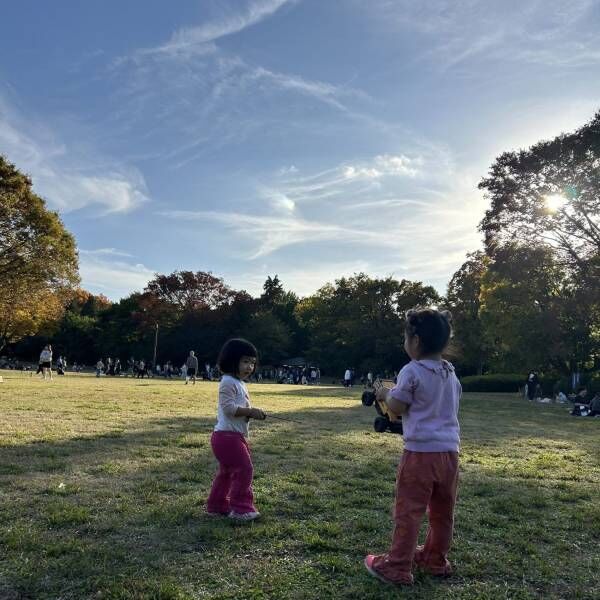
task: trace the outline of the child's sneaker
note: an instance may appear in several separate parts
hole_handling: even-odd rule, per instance
[[[444,564],[432,566],[425,561],[424,552],[424,545],[419,545],[416,549],[414,560],[415,565],[419,567],[426,572],[436,577],[450,577],[453,572],[450,562],[446,559],[444,560]]]
[[[408,574],[406,577],[402,577],[400,580],[396,581],[389,579],[377,571],[373,565],[376,555],[368,554],[364,560],[364,564],[368,572],[373,576],[383,582],[388,584],[397,585],[413,585],[413,579],[412,574]]]
[[[242,521],[251,521],[256,519],[260,517],[260,513],[256,511],[249,512],[245,513],[238,513],[234,511],[231,511],[228,516],[233,520]]]

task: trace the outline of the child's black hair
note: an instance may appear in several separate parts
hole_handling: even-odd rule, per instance
[[[450,311],[440,311],[433,309],[410,309],[406,314],[405,334],[409,339],[418,334],[422,353],[426,355],[431,354],[436,354],[442,352],[446,347],[452,334],[451,322],[452,318]]]
[[[234,338],[227,341],[223,346],[217,360],[217,364],[222,373],[237,376],[239,373],[239,365],[240,361],[243,356],[254,357],[258,359],[258,353],[256,348],[253,344],[246,340],[241,338]]]

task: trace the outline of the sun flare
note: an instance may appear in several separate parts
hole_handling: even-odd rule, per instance
[[[564,196],[557,194],[545,196],[544,201],[547,209],[551,212],[556,212],[561,209],[566,202],[566,198]]]

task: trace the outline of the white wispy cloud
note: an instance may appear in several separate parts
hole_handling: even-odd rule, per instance
[[[137,169],[110,161],[107,168],[105,158],[74,156],[66,143],[57,140],[57,135],[45,126],[40,126],[34,119],[25,117],[0,97],[0,148],[7,158],[19,168],[32,176],[34,190],[46,199],[52,208],[67,212],[88,207],[98,207],[101,214],[130,212],[149,200],[144,178]]]
[[[436,156],[431,155],[429,159],[422,155],[408,156],[404,154],[381,154],[367,160],[348,161],[334,168],[328,169],[315,174],[302,174],[292,173],[287,178],[274,180],[268,188],[273,196],[283,196],[295,205],[301,203],[334,201],[342,196],[346,205],[355,198],[378,193],[386,182],[415,180],[424,174],[423,168],[428,161],[435,162],[439,171],[440,165],[448,159],[440,157],[439,151]]]
[[[192,220],[209,221],[217,222],[226,228],[234,230],[237,236],[244,237],[256,243],[258,247],[245,257],[251,261],[268,255],[278,250],[288,246],[310,242],[332,242],[351,243],[356,241],[387,244],[385,240],[378,240],[378,233],[322,222],[308,220],[298,216],[279,216],[253,215],[231,212],[207,211],[160,211],[161,216],[188,222]]]
[[[242,31],[264,20],[272,15],[285,5],[295,2],[297,0],[254,0],[243,7],[241,11],[228,11],[221,17],[194,27],[187,27],[174,32],[167,42],[152,48],[140,49],[135,52],[133,58],[137,59],[145,57],[160,56],[171,58],[188,58],[193,55],[213,53],[216,49],[214,42],[222,38]]]
[[[160,215],[180,222],[179,227],[194,229],[192,223],[211,224],[231,232],[226,238],[238,241],[230,247],[231,256],[252,261],[269,260],[270,264],[281,264],[293,249],[294,263],[310,271],[316,267],[323,276],[323,283],[341,275],[336,265],[344,264],[343,275],[361,270],[380,276],[391,275],[435,283],[441,292],[449,274],[460,265],[466,253],[481,246],[477,226],[486,204],[476,186],[477,179],[457,169],[451,156],[441,148],[430,145],[424,154],[380,153],[371,158],[351,161],[317,172],[307,172],[301,168],[289,174],[276,169],[271,180],[256,187],[255,212],[249,214],[239,211],[163,211]],[[290,265],[279,271],[289,277]],[[314,277],[311,292],[318,287]],[[306,289],[298,284],[293,290]],[[306,277],[306,286],[310,286],[310,277]]]
[[[79,267],[83,287],[95,293],[101,293],[114,300],[124,297],[135,291],[141,291],[155,275],[154,271],[148,268],[144,264],[125,261],[118,257],[127,255],[113,249],[100,249],[89,251],[80,251],[80,262]]]
[[[371,165],[349,165],[344,168],[344,176],[348,179],[379,179],[385,176],[403,176],[414,177],[418,175],[419,171],[418,167],[423,162],[421,158],[412,159],[402,155],[398,156],[385,155],[381,155],[375,157]]]
[[[600,60],[600,42],[594,30],[590,28],[590,17],[597,4],[595,0],[511,0],[496,3],[477,0],[423,0],[419,3],[408,0],[374,0],[369,16],[377,18],[379,25],[387,29],[397,27],[419,32],[427,37],[429,49],[423,56],[434,62],[441,68],[449,68],[473,59],[491,58],[504,61],[528,62],[553,66],[573,67],[594,64]]]
[[[83,249],[79,248],[78,251],[80,255],[93,256],[109,256],[128,257],[132,257],[132,254],[113,248],[102,248],[91,250]]]
[[[161,156],[178,170],[217,148],[243,142],[251,136],[262,135],[273,129],[269,124],[289,128],[295,115],[304,132],[308,131],[310,122],[321,123],[323,110],[315,111],[315,106],[327,109],[343,119],[361,123],[366,127],[373,127],[376,120],[364,112],[361,107],[375,102],[367,93],[344,83],[325,81],[252,63],[241,56],[233,54],[217,44],[223,37],[240,32],[272,16],[285,6],[295,4],[300,0],[261,0],[224,8],[221,15],[197,26],[180,29],[165,42],[151,48],[141,48],[116,61],[111,76],[117,89],[118,106],[111,118],[113,126],[121,128],[123,138],[141,135],[150,140],[160,138]],[[153,126],[149,132],[144,122],[152,118]],[[380,129],[389,130],[389,124],[375,123]]]

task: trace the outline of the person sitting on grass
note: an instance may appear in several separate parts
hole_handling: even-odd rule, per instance
[[[377,393],[378,400],[384,400],[393,412],[402,416],[404,443],[405,447],[397,473],[393,539],[390,550],[385,554],[365,556],[364,564],[370,574],[387,583],[411,585],[413,581],[412,569],[414,564],[435,576],[449,576],[452,571],[447,556],[452,542],[454,511],[458,480],[458,453],[460,444],[458,414],[461,386],[450,363],[441,358],[451,336],[451,314],[447,311],[439,312],[433,308],[407,311],[404,348],[411,360],[398,374],[397,383],[391,390],[380,388]],[[427,510],[429,518],[429,527],[424,546],[416,547],[422,518]]]
[[[244,381],[250,377],[255,370],[258,353],[254,345],[243,339],[231,339],[223,346],[218,359],[218,366],[223,374],[218,393],[217,422],[211,437],[211,444],[214,455],[219,464],[207,501],[206,510],[210,516],[226,515],[235,520],[252,521],[261,515],[255,507],[252,487],[253,473],[253,466],[247,438],[249,431],[248,423],[250,418],[263,420],[267,417],[261,409],[251,407],[248,391]]]
[[[600,416],[600,392],[597,392],[594,396],[590,402],[589,407],[590,411],[589,416]]]

